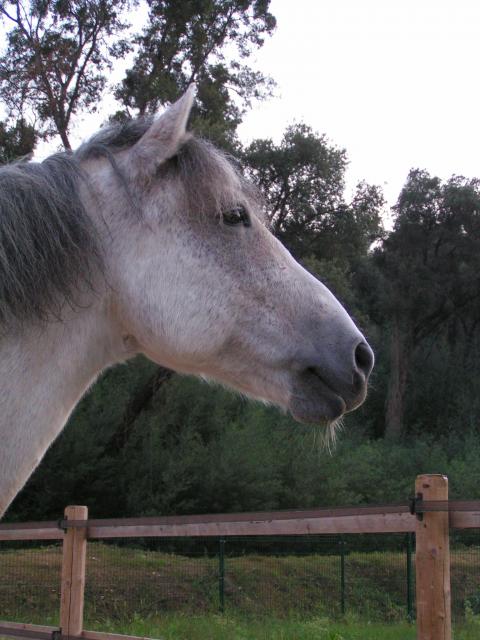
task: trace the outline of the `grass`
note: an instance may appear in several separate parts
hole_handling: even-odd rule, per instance
[[[201,616],[169,615],[163,619],[143,621],[137,619],[119,630],[118,626],[113,625],[107,630],[167,640],[410,640],[415,638],[415,627],[405,623],[392,626],[379,623],[351,622],[332,622],[325,618],[297,619],[248,618],[214,615]]]
[[[218,558],[198,547],[187,555],[105,544],[95,542],[88,545],[85,628],[174,640],[267,640],[408,640],[415,637],[415,628],[406,622],[405,554],[400,551],[353,551],[345,558],[347,619],[340,614],[340,581],[338,553],[329,552],[300,555],[291,552],[275,555],[254,553],[250,550],[226,557],[225,593],[226,613],[218,616]],[[0,619],[32,623],[58,625],[61,548],[57,545],[0,549]],[[457,626],[455,640],[479,640],[480,629],[480,548],[452,549],[452,565],[454,613],[463,626]]]
[[[137,618],[126,625],[104,622],[102,626],[95,626],[96,630],[122,633],[144,637],[159,638],[163,640],[414,640],[416,636],[416,626],[405,622],[393,624],[389,624],[351,619],[332,621],[322,617],[315,617],[307,619],[296,618],[278,619],[267,617],[257,618],[223,615],[188,615],[170,614],[159,618],[144,620]],[[464,624],[455,630],[453,640],[478,640],[480,631],[480,618]]]
[[[338,621],[330,621],[326,618],[296,619],[276,619],[268,618],[256,619],[234,616],[169,614],[163,617],[143,620],[138,617],[126,624],[121,624],[105,621],[101,624],[87,624],[86,629],[126,634],[165,640],[414,640],[416,636],[415,626],[407,623],[388,624],[356,620]],[[454,630],[453,640],[478,640],[480,632],[480,621],[477,619]]]

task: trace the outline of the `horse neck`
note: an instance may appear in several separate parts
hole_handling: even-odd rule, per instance
[[[101,302],[97,302],[86,309],[68,314],[69,318],[62,322],[52,322],[39,326],[22,329],[20,334],[0,339],[0,517],[4,512],[13,498],[22,487],[66,422],[75,405],[103,368],[122,359],[123,344],[120,333],[113,331],[109,317]]]

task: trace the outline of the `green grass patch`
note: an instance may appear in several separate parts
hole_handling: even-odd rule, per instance
[[[321,617],[304,620],[298,618],[280,619],[262,618],[258,619],[215,615],[200,616],[170,615],[162,619],[136,620],[125,626],[119,627],[113,624],[108,627],[108,631],[157,638],[164,640],[410,640],[415,638],[415,627],[407,624],[387,625],[379,623],[351,622],[347,623],[333,622]]]
[[[169,640],[414,640],[416,636],[415,624],[403,623],[389,624],[351,619],[340,621],[332,621],[322,617],[304,619],[297,617],[281,619],[267,617],[257,618],[214,614],[210,615],[169,614],[160,618],[155,617],[143,620],[138,617],[126,625],[120,625],[113,622],[104,621],[103,626],[96,625],[94,629],[105,631]],[[478,640],[480,627],[480,618],[466,623],[456,629],[453,636],[454,640]]]

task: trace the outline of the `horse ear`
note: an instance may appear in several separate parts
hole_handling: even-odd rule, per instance
[[[177,154],[179,149],[188,136],[186,129],[195,94],[195,85],[190,85],[184,95],[167,109],[149,128],[132,149],[135,159],[135,166],[144,176],[153,175],[160,165]]]

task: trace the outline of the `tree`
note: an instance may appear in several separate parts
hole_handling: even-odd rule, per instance
[[[65,148],[70,149],[69,131],[73,115],[82,110],[94,110],[101,96],[107,80],[106,73],[112,66],[112,60],[124,55],[127,45],[119,38],[126,26],[121,17],[121,13],[128,5],[128,0],[102,0],[95,2],[88,0],[32,0],[28,2],[18,1],[0,1],[0,13],[4,22],[10,29],[7,34],[7,47],[0,61],[0,96],[6,107],[10,118],[14,120],[21,114],[24,118],[30,115],[38,121],[39,134],[46,138],[58,133]]]
[[[10,128],[5,122],[0,122],[0,164],[5,164],[22,157],[29,156],[34,150],[36,139],[36,135],[34,126],[27,124],[23,118],[19,118]]]
[[[271,139],[254,141],[243,153],[243,160],[247,168],[266,196],[268,213],[273,232],[287,245],[297,258],[312,256],[319,260],[343,260],[350,264],[355,256],[365,255],[372,243],[382,235],[382,229],[380,213],[384,203],[380,188],[360,182],[351,203],[346,203],[344,192],[345,186],[344,179],[347,162],[346,152],[331,145],[325,136],[317,134],[305,124],[297,124],[287,128],[280,144],[276,146]]]
[[[275,27],[275,18],[268,11],[270,0],[185,0],[181,2],[174,0],[149,0],[149,22],[142,34],[134,40],[138,48],[134,63],[116,92],[117,97],[128,111],[132,110],[139,115],[156,112],[160,106],[175,99],[191,83],[196,82],[198,89],[195,130],[206,133],[218,143],[232,142],[244,111],[254,98],[262,98],[270,92],[273,82],[244,63],[254,49],[262,46],[265,36],[271,34]]]
[[[443,184],[439,178],[430,176],[426,171],[411,170],[395,208],[396,216],[394,228],[377,252],[376,261],[383,278],[381,288],[378,292],[381,307],[390,327],[390,369],[385,416],[386,436],[399,437],[404,431],[404,401],[414,352],[425,339],[449,330],[456,326],[467,330],[477,326],[480,318],[480,181],[456,177]]]
[[[319,136],[305,123],[287,127],[279,146],[270,139],[261,139],[253,141],[243,154],[243,159],[252,176],[267,197],[267,208],[272,230],[279,238],[292,245],[306,240],[305,236],[308,231],[316,231],[327,216],[343,202],[344,176],[347,162],[345,150],[336,148],[329,143],[325,136]]]

